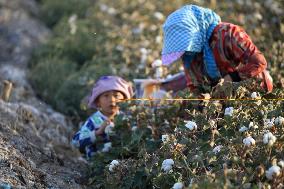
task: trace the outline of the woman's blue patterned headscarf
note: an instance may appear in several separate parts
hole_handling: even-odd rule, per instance
[[[194,5],[186,5],[179,9],[174,12],[168,16],[163,26],[164,38],[164,42],[163,46],[162,55],[180,52],[190,51],[191,52],[203,52],[204,56],[204,62],[206,71],[210,78],[215,79],[220,77],[220,73],[217,67],[214,57],[213,53],[209,45],[209,40],[212,33],[214,29],[221,20],[217,14],[211,10]]]

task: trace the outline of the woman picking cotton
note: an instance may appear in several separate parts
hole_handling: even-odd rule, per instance
[[[186,5],[175,11],[168,16],[163,26],[164,40],[162,54],[162,61],[163,65],[168,66],[175,62],[176,60],[181,59],[183,64],[185,74],[184,78],[188,87],[193,94],[200,94],[206,92],[204,89],[208,86],[215,87],[222,77],[224,82],[239,82],[251,78],[261,79],[260,87],[267,92],[271,92],[273,88],[273,81],[267,69],[267,63],[265,58],[252,41],[248,34],[239,26],[230,23],[222,22],[220,18],[216,13],[209,9],[200,7],[195,5]],[[161,89],[171,90],[177,85],[174,80],[172,83],[167,83],[165,86],[161,85]]]

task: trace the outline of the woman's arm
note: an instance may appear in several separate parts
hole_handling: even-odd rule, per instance
[[[176,93],[177,91],[185,89],[187,86],[186,79],[184,73],[182,73],[178,75],[167,81],[161,83],[161,89],[167,91],[173,91],[173,93]]]
[[[235,60],[241,62],[242,64],[236,68],[236,72],[232,74],[230,74],[233,80],[238,79],[238,77],[243,80],[244,79],[255,77],[266,69],[267,65],[266,59],[265,59],[263,55],[258,49],[252,41],[247,33],[241,29],[240,29],[233,32],[232,45],[232,51]]]

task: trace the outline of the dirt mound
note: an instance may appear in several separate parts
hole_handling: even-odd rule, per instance
[[[83,162],[78,161],[78,155],[70,149],[69,141],[69,137],[72,133],[71,127],[66,127],[67,124],[63,116],[57,113],[52,113],[49,115],[41,112],[34,107],[21,103],[6,103],[1,100],[0,103],[0,113],[1,117],[0,128],[0,152],[1,156],[0,163],[1,164],[0,177],[1,181],[16,187],[39,188],[51,187],[54,188],[82,188],[74,181],[81,176],[80,171],[84,170]]]
[[[75,182],[76,178],[81,178],[81,172],[86,172],[86,164],[79,159],[80,155],[70,147],[70,138],[74,132],[72,123],[66,119],[63,115],[55,111],[49,106],[37,98],[26,77],[27,73],[27,65],[32,49],[36,47],[47,39],[50,34],[49,30],[36,19],[38,12],[37,4],[32,0],[0,0],[0,46],[1,50],[0,55],[0,90],[3,89],[3,81],[7,80],[13,84],[12,94],[8,102],[0,101],[0,188],[31,188],[85,188]]]

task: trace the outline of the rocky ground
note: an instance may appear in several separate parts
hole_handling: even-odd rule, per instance
[[[0,88],[2,94],[4,79],[12,82],[13,86],[12,93],[8,102],[0,99],[0,188],[31,188],[86,188],[82,185],[78,184],[78,180],[86,170],[86,163],[79,158],[79,154],[70,147],[70,138],[74,132],[72,123],[61,114],[55,111],[49,106],[37,98],[30,85],[27,79],[28,70],[27,66],[32,50],[47,39],[50,35],[49,30],[37,20],[38,8],[34,0],[0,0]]]

